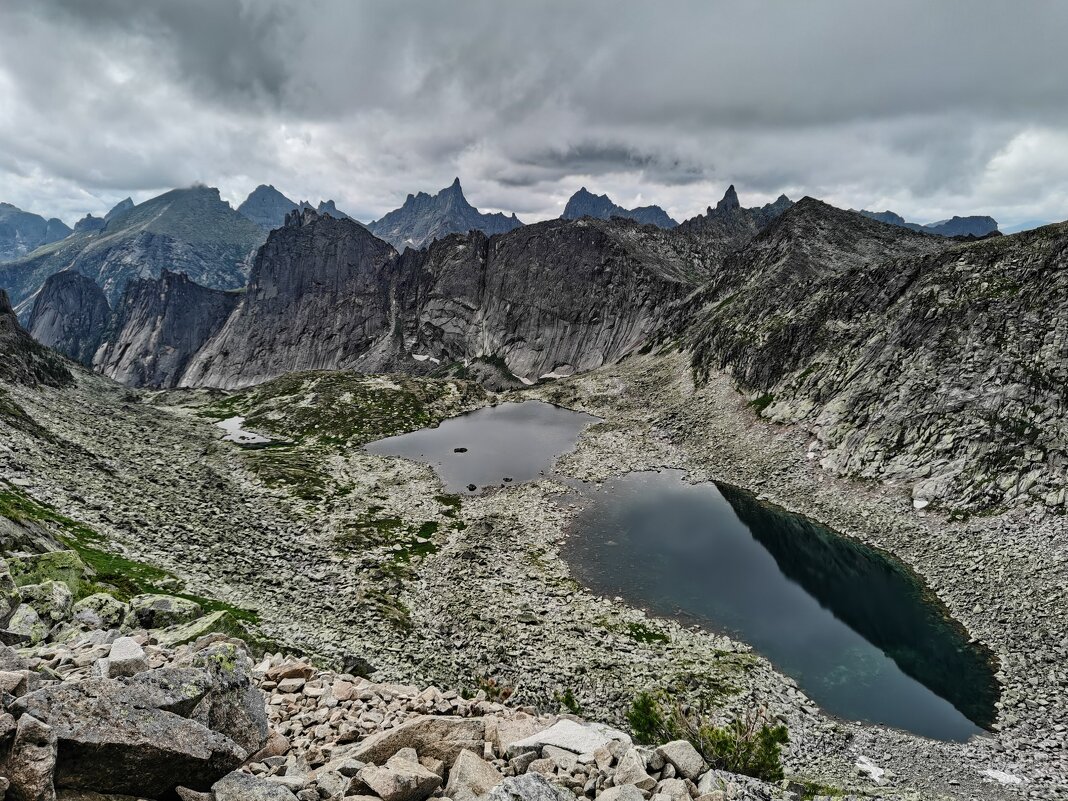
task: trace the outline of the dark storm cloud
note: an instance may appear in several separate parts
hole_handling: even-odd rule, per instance
[[[555,216],[578,185],[610,194],[623,205],[658,202],[679,218],[699,212],[734,181],[747,203],[765,202],[780,193],[813,194],[844,206],[890,207],[921,220],[984,211],[1003,219],[1068,217],[1068,64],[1062,38],[1068,27],[1068,3],[1001,4],[974,0],[770,2],[460,2],[209,0],[3,0],[0,11],[0,199],[70,218],[88,210],[98,211],[129,192],[139,196],[197,180],[217,185],[234,201],[259,182],[271,182],[295,198],[329,196],[363,217],[379,216],[413,191],[435,191],[459,174],[473,202],[534,217]]]

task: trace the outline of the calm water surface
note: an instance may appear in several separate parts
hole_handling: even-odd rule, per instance
[[[600,419],[535,400],[483,408],[470,413],[443,421],[438,427],[421,430],[369,443],[365,448],[371,453],[404,457],[431,464],[450,493],[476,494],[485,488],[538,479],[548,474],[556,457],[573,449],[583,430]]]
[[[562,552],[576,577],[596,592],[621,597],[658,615],[674,616],[731,634],[757,648],[827,711],[843,718],[886,724],[937,739],[965,740],[993,722],[999,690],[987,654],[948,618],[943,607],[901,563],[807,520],[757,502],[752,496],[728,487],[687,483],[681,471],[629,474],[598,487],[579,490],[585,501]],[[475,494],[486,488],[533,480],[549,474],[554,458],[573,449],[583,430],[599,419],[536,401],[493,406],[442,422],[440,426],[369,443],[367,451],[427,462],[435,468],[449,492]]]
[[[732,634],[754,646],[826,710],[841,717],[889,725],[936,739],[964,740],[994,721],[998,689],[985,650],[969,643],[963,629],[949,621],[942,607],[902,564],[812,522],[759,503],[751,495],[709,483],[687,484],[681,471],[630,474],[589,493],[589,504],[578,516],[563,552],[577,578],[598,593],[619,596],[656,614],[681,617]]]

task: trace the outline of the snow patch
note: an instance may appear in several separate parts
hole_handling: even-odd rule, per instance
[[[245,431],[242,427],[246,418],[242,416],[235,416],[219,422],[215,424],[227,432],[223,439],[227,441],[232,441],[241,444],[260,444],[272,442],[268,438],[253,432]]]
[[[860,756],[857,761],[855,766],[858,771],[868,776],[875,784],[881,784],[886,771],[876,765],[864,756]]]
[[[981,773],[986,777],[994,781],[1007,785],[1018,785],[1024,783],[1024,779],[1011,773],[996,769],[984,769]]]

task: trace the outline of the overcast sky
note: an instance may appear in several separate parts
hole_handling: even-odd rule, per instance
[[[572,2],[287,0],[0,0],[0,200],[71,222],[88,212],[101,213],[128,194],[138,202],[172,187],[201,182],[218,187],[234,206],[259,183],[271,183],[294,199],[335,198],[341,208],[367,221],[401,204],[408,192],[438,190],[459,175],[469,200],[485,210],[515,211],[527,221],[558,216],[567,198],[582,185],[627,206],[658,203],[680,220],[705,210],[733,181],[746,205],[809,194],[843,207],[891,209],[924,223],[956,214],[990,213],[1004,224],[1068,218],[1068,2],[952,0],[822,0],[811,2]]]

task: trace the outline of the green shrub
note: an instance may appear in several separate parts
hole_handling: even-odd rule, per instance
[[[713,768],[750,776],[769,782],[781,781],[784,775],[781,763],[781,747],[789,741],[787,728],[782,725],[768,725],[763,710],[732,721],[724,726],[717,726],[710,722],[701,711],[684,707],[677,702],[668,703],[666,695],[641,692],[633,701],[627,716],[634,738],[642,743],[655,744],[677,739],[687,739]]]

